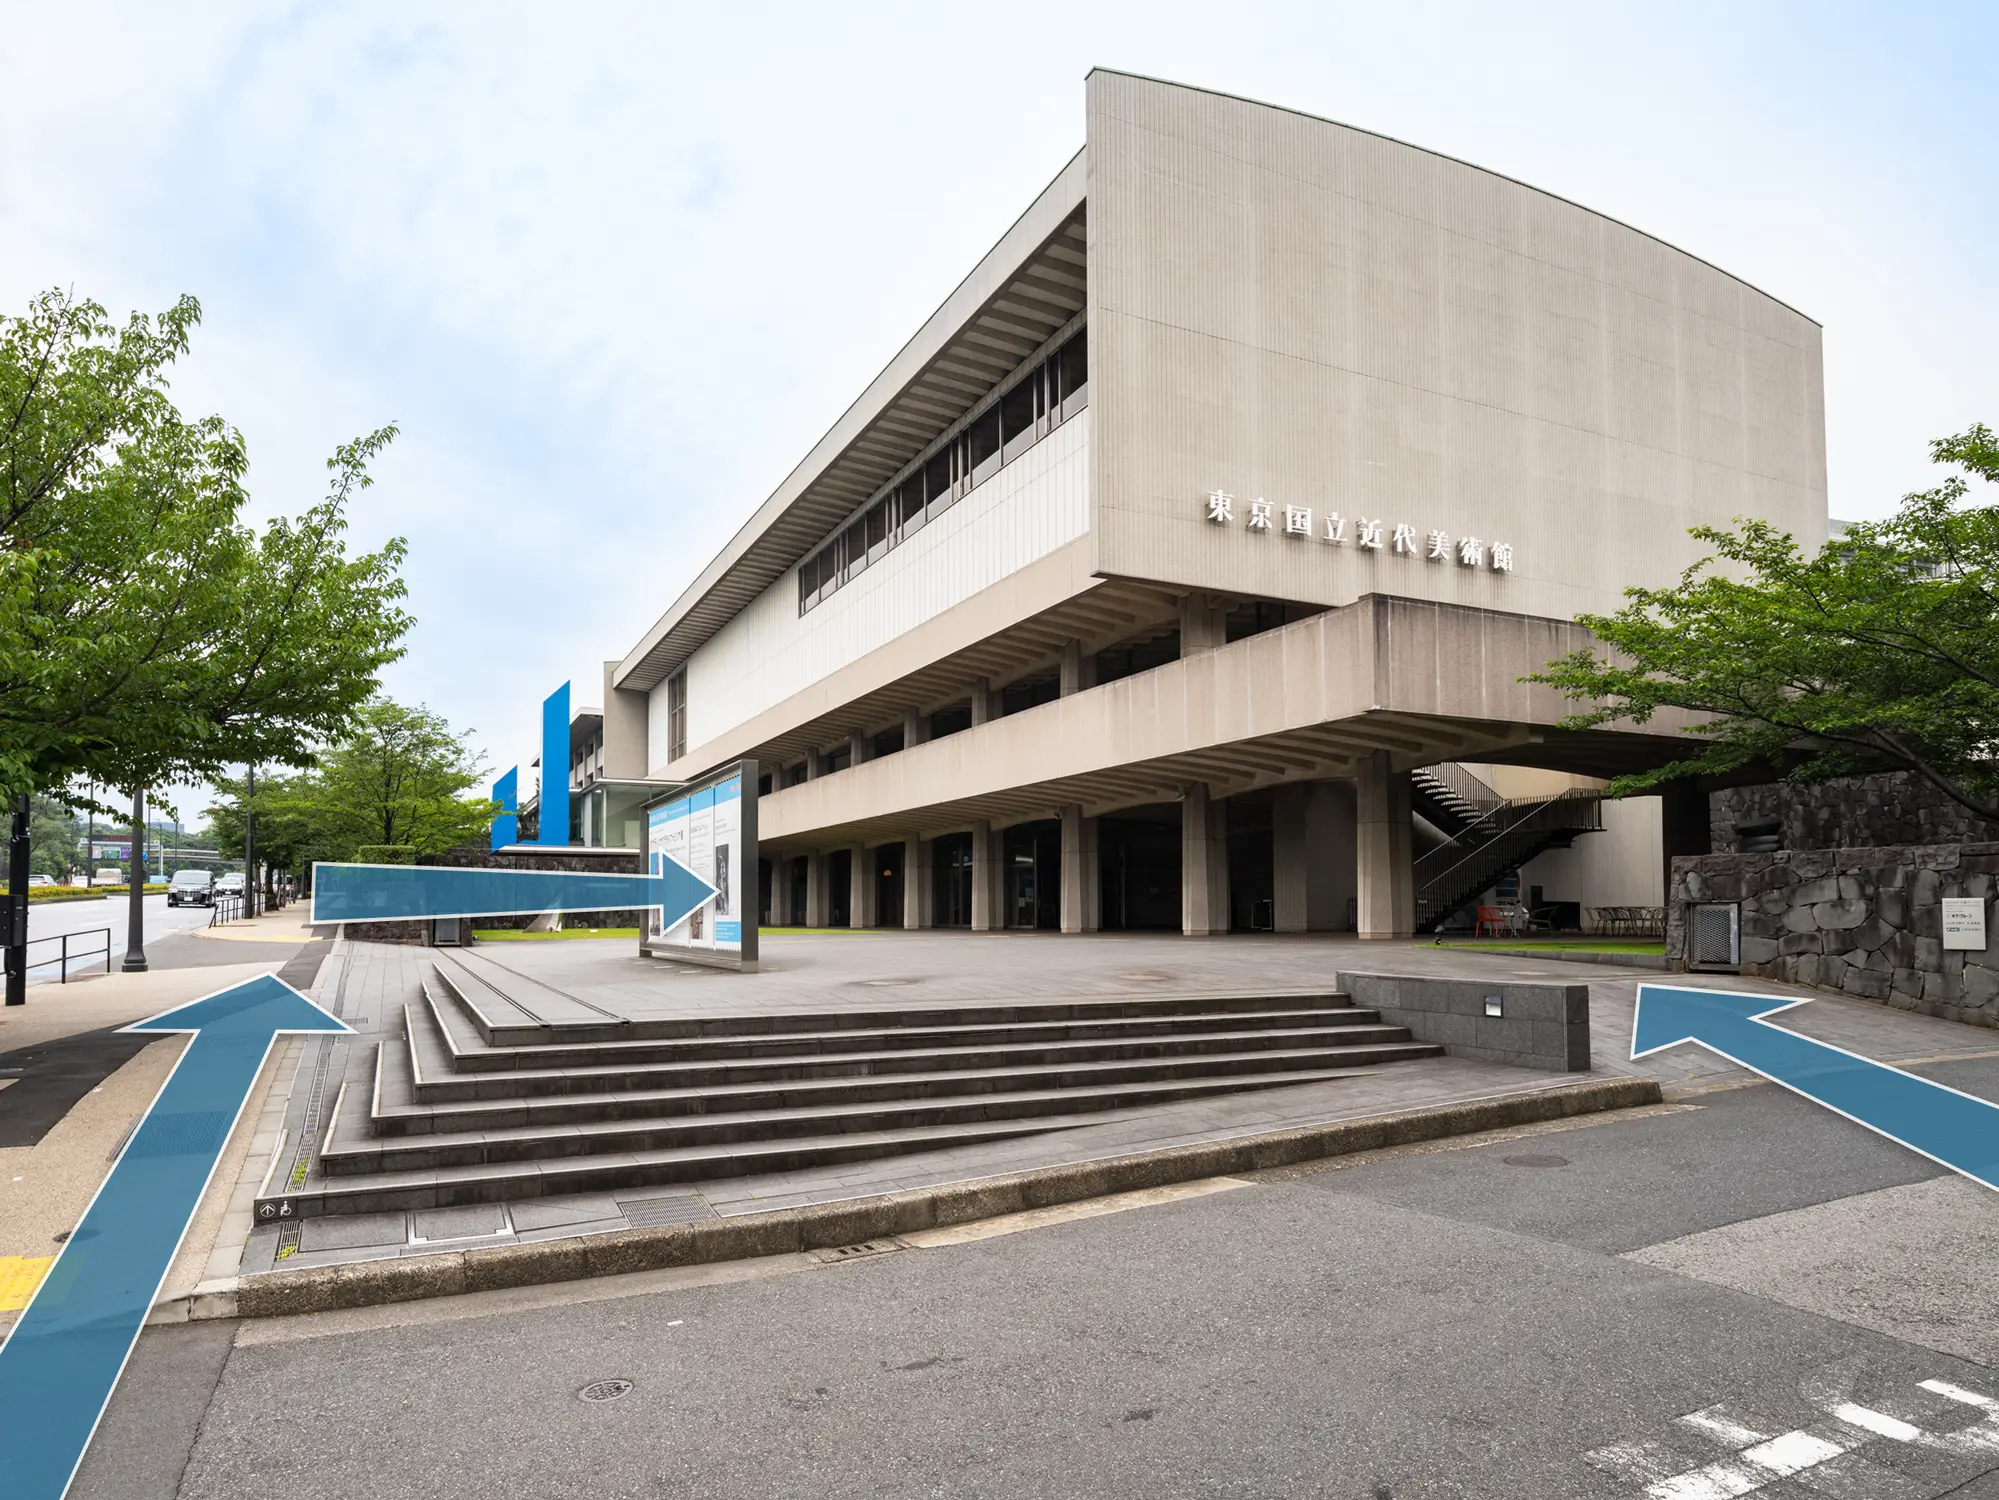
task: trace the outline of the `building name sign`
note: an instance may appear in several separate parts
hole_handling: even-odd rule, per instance
[[[1514,549],[1510,542],[1488,540],[1468,535],[1455,538],[1437,528],[1421,532],[1406,523],[1359,517],[1348,518],[1335,511],[1328,512],[1316,523],[1313,508],[1278,503],[1260,498],[1244,501],[1218,488],[1205,497],[1206,519],[1212,524],[1228,526],[1240,520],[1247,530],[1281,534],[1289,538],[1339,546],[1351,544],[1358,550],[1392,552],[1456,566],[1510,573],[1514,566]]]
[[[1987,939],[1985,901],[1981,897],[1947,898],[1941,899],[1943,936],[1942,945],[1945,950],[1982,950],[1988,946]]]

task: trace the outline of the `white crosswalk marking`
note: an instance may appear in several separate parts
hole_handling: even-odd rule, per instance
[[[1888,1483],[1878,1500],[1914,1493],[1906,1480],[1853,1455],[1866,1444],[1883,1441],[1957,1454],[1985,1456],[1999,1450],[1999,1399],[1943,1380],[1924,1380],[1920,1389],[1984,1413],[1983,1419],[1953,1432],[1937,1433],[1893,1415],[1845,1399],[1845,1384],[1836,1392],[1823,1388],[1812,1393],[1831,1421],[1768,1436],[1716,1404],[1674,1418],[1676,1430],[1730,1451],[1726,1457],[1693,1467],[1669,1445],[1657,1442],[1626,1442],[1597,1448],[1584,1456],[1593,1466],[1614,1475],[1650,1500],[1736,1500],[1792,1478],[1822,1493],[1858,1496],[1855,1483],[1867,1486],[1872,1473]]]

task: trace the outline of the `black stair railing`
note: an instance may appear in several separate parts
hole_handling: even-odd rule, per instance
[[[1602,829],[1601,794],[1593,789],[1570,789],[1552,798],[1507,800],[1488,812],[1447,843],[1426,853],[1414,863],[1417,930],[1430,932],[1489,887],[1508,870],[1581,833]]]
[[[1461,765],[1447,762],[1417,769],[1412,772],[1412,798],[1418,811],[1447,834],[1457,835],[1504,803],[1505,799],[1481,779]]]

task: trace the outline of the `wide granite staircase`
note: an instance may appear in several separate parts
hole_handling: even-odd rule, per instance
[[[288,1179],[267,1186],[257,1205],[260,1220],[488,1203],[776,1172],[973,1144],[1096,1123],[1119,1111],[1344,1076],[1359,1068],[1442,1053],[1337,993],[1086,999],[961,1008],[883,1009],[642,1020],[624,1019],[478,958],[438,954],[395,1027],[350,1060],[317,1144]]]

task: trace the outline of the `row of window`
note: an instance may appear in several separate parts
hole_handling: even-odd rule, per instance
[[[799,567],[799,612],[805,613],[881,557],[1087,404],[1087,349],[1085,332],[1079,331],[903,481],[889,489]]]

